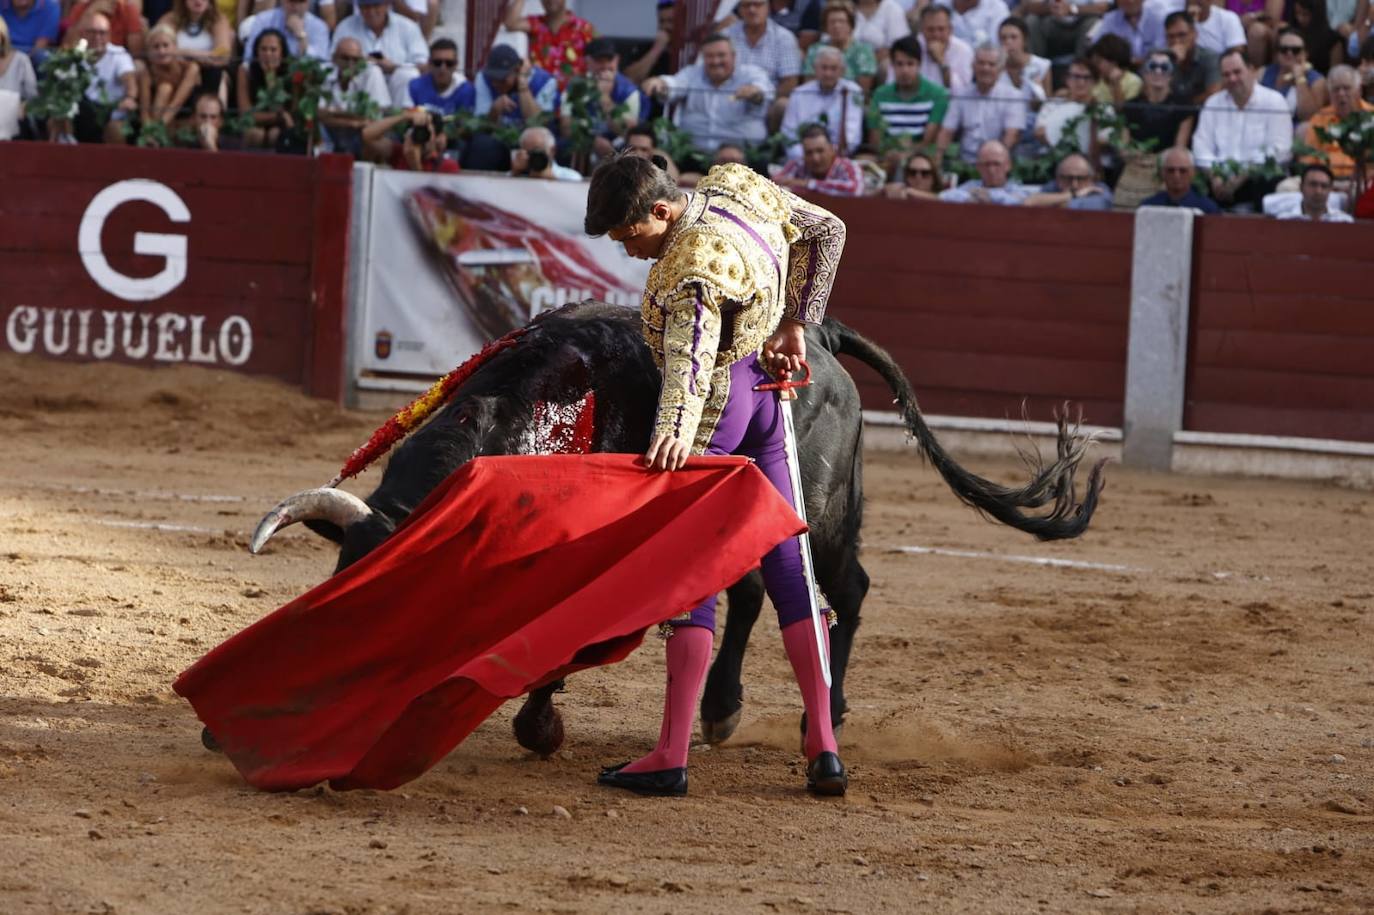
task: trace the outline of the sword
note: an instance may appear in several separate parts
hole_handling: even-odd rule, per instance
[[[773,382],[756,385],[754,391],[777,391],[783,424],[785,453],[792,490],[793,508],[802,521],[806,522],[805,504],[801,484],[800,467],[791,402],[797,398],[796,389],[811,385],[809,364],[802,360],[802,378],[795,381],[789,377]],[[808,531],[798,536],[809,604],[823,677],[827,688],[832,685],[827,636],[827,619],[821,612],[817,599],[817,590]]]

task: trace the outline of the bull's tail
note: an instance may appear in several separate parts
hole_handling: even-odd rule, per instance
[[[1077,501],[1073,478],[1093,438],[1081,433],[1078,422],[1069,423],[1067,407],[1058,414],[1056,459],[1047,466],[1036,452],[1021,450],[1033,474],[1029,482],[1018,488],[1005,487],[965,470],[945,452],[921,415],[912,386],[892,357],[884,349],[837,320],[827,318],[824,334],[826,346],[838,355],[850,355],[880,373],[892,391],[906,427],[925,456],[961,500],[982,513],[1043,540],[1075,538],[1086,529],[1095,510],[1104,484],[1103,459],[1092,466],[1082,501]],[[1046,514],[1027,514],[1021,509],[1046,507],[1052,506]]]

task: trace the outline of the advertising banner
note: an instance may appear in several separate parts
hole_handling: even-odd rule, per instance
[[[541,311],[590,298],[637,308],[650,265],[626,256],[622,247],[605,238],[589,239],[582,232],[587,183],[490,176],[450,176],[375,170],[372,174],[368,235],[360,275],[355,363],[360,388],[416,390],[460,364],[489,341],[525,324]]]
[[[343,300],[350,196],[349,161],[343,158],[295,159],[274,156],[268,169],[260,156],[126,148],[0,143],[0,174],[5,175],[0,221],[12,231],[0,232],[0,352],[79,361],[115,361],[153,366],[183,362],[274,376],[333,399],[342,396]]]

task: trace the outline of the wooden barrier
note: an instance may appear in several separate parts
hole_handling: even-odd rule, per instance
[[[1195,431],[1291,436],[1374,442],[1374,226],[1227,218],[1202,218],[1196,225],[1189,364],[1183,428]]]
[[[1133,232],[1131,215],[864,199],[816,198],[847,222],[848,240],[828,312],[888,348],[911,380],[926,413],[995,418],[1020,418],[1024,398],[1028,418],[1045,421],[1065,400],[1082,409],[1087,423],[1116,427],[1122,423]],[[867,409],[892,410],[891,397],[886,386],[868,370],[855,368],[855,374]]]
[[[5,175],[0,223],[0,350],[69,360],[109,360],[151,365],[190,362],[282,378],[325,398],[342,399],[343,315],[352,160],[331,156],[312,159],[192,151],[0,143],[0,174]]]

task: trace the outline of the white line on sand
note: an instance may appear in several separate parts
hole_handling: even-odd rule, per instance
[[[897,546],[889,549],[889,552],[936,555],[960,558],[987,559],[1044,566],[1118,572],[1148,572],[1148,569],[1123,565],[1037,556],[1002,554],[918,546]]]
[[[104,526],[119,528],[148,529],[161,532],[219,534],[225,533],[225,528],[212,528],[200,526],[179,524],[167,522],[154,522],[108,519],[90,519],[93,523]]]
[[[36,484],[26,483],[26,488],[30,488],[86,494],[133,497],[153,500],[193,502],[224,503],[245,502],[244,496],[217,494],[187,494],[165,491],[148,491],[106,488],[76,484],[50,483],[42,483]]]

